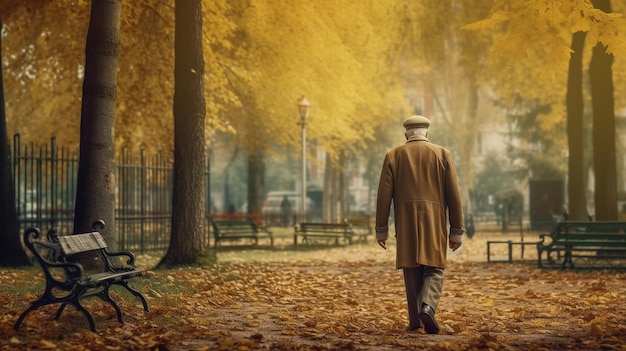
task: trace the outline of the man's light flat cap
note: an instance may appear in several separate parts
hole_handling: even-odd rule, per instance
[[[429,128],[430,124],[431,123],[429,119],[421,115],[415,115],[410,117],[409,117],[403,122],[403,126],[407,129],[416,128]]]

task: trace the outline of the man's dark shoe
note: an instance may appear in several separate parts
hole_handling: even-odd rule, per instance
[[[406,328],[407,333],[408,332],[413,332],[421,328],[424,328],[424,326],[422,322],[420,320],[419,323],[417,326],[415,326],[411,324]]]
[[[422,304],[422,308],[420,309],[419,318],[422,323],[423,323],[425,330],[428,334],[437,334],[440,330],[440,329],[435,319],[435,312],[432,307],[426,304]]]

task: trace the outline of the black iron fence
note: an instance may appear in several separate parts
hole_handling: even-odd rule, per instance
[[[149,157],[142,152],[137,155],[130,155],[125,151],[117,158],[115,168],[117,182],[115,212],[116,224],[115,233],[118,248],[139,253],[154,251],[162,252],[168,248],[170,238],[173,168],[172,161],[160,154]],[[78,152],[65,147],[58,147],[53,137],[49,145],[37,146],[33,144],[22,145],[19,135],[14,135],[10,156],[13,170],[17,212],[22,231],[28,227],[37,226],[45,230],[55,227],[60,232],[71,232],[73,228],[74,208],[78,167]],[[205,243],[209,243],[209,226],[208,215],[204,233]],[[210,173],[206,172],[207,184]],[[205,213],[209,213],[208,207]]]

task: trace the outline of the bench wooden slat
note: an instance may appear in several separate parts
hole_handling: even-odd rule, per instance
[[[567,247],[571,246],[578,247],[588,247],[609,249],[612,248],[621,248],[626,246],[626,241],[621,241],[599,240],[568,240],[565,242],[557,242],[559,243],[552,246],[557,247]]]
[[[107,244],[104,240],[99,232],[93,232],[89,233],[71,235],[57,236],[62,249],[65,254],[70,255],[78,253],[107,248]]]
[[[105,273],[98,273],[89,275],[86,281],[89,282],[101,282],[107,280],[115,280],[121,278],[126,278],[139,276],[144,273],[141,271],[134,270],[132,271],[123,271],[115,273],[103,272]]]

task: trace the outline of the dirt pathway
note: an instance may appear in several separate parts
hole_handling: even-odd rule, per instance
[[[486,240],[520,240],[520,234],[481,234],[465,243],[463,249],[450,255],[444,294],[437,316],[443,331],[438,335],[428,335],[422,332],[406,333],[406,312],[401,273],[393,268],[395,249],[392,242],[388,251],[383,251],[373,244],[346,248],[300,253],[297,259],[289,256],[269,258],[271,262],[256,265],[257,270],[244,263],[251,258],[249,254],[243,256],[231,251],[220,254],[220,260],[229,265],[242,265],[236,271],[241,277],[237,280],[241,285],[253,284],[258,294],[235,302],[233,308],[215,310],[213,316],[231,337],[228,343],[262,336],[260,345],[282,348],[341,349],[431,349],[435,350],[500,349],[524,349],[533,348],[550,350],[567,349],[624,349],[626,342],[626,293],[625,274],[608,272],[584,273],[538,270],[532,260],[537,254],[528,248],[524,254],[527,263],[486,264]],[[506,245],[492,247],[492,258],[506,258]],[[521,259],[521,252],[515,251],[514,258]]]

